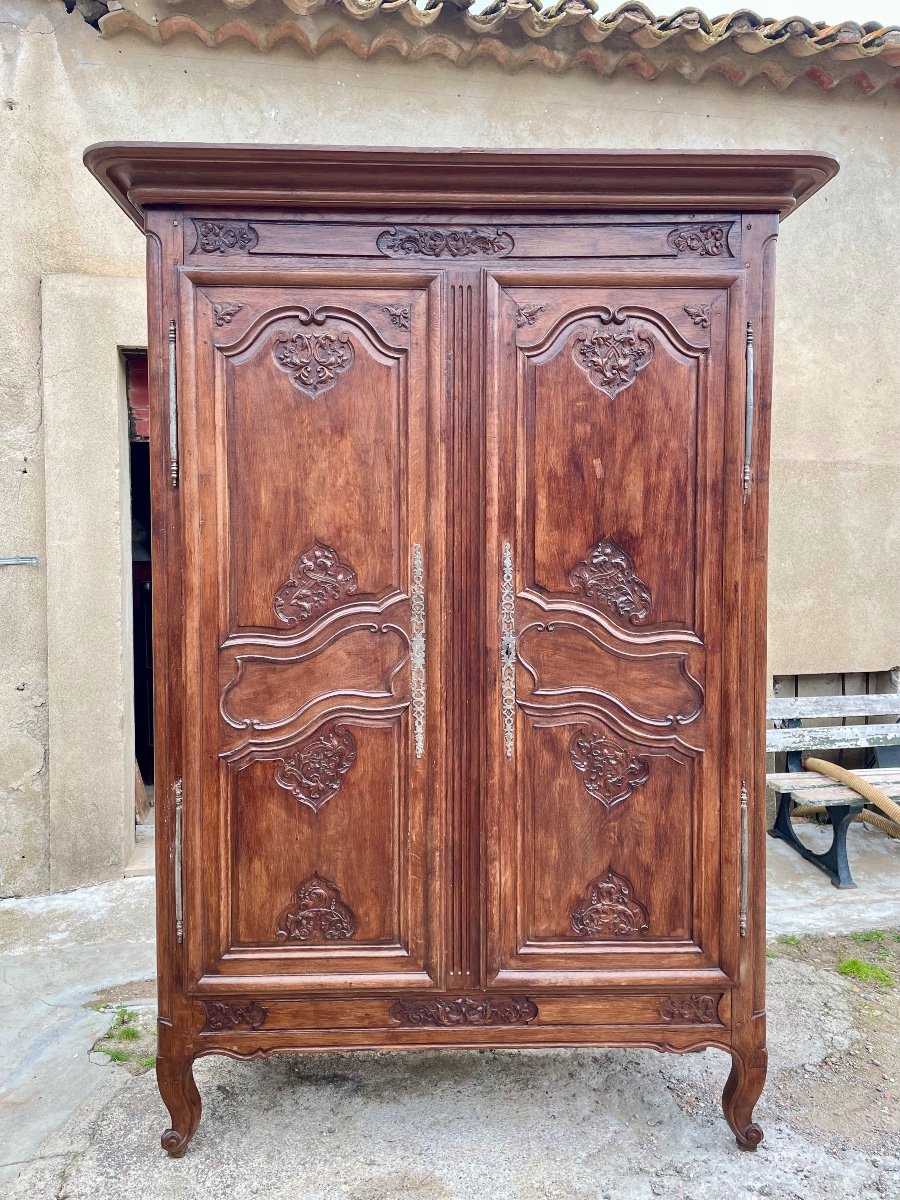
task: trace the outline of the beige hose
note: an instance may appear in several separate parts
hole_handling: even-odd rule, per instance
[[[892,837],[900,839],[900,806],[883,791],[857,775],[831,762],[811,757],[804,760],[804,767],[839,781],[863,797],[866,801],[880,809],[880,813],[865,812],[855,818],[878,828]],[[806,816],[825,812],[822,807],[811,805],[795,807],[792,816]]]

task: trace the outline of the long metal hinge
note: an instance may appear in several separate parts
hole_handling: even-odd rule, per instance
[[[740,796],[740,882],[739,919],[740,937],[746,936],[748,917],[749,857],[749,816],[748,793],[746,782],[742,780]]]
[[[421,546],[416,542],[413,547],[413,566],[411,604],[411,639],[410,650],[411,672],[411,690],[414,732],[415,753],[417,758],[421,758],[424,752],[426,704],[426,638],[424,573]]]
[[[513,756],[515,744],[516,681],[516,655],[514,574],[510,542],[504,542],[503,546],[500,603],[500,682],[505,754],[509,759]]]
[[[176,936],[179,945],[183,940],[183,789],[182,780],[178,778],[173,785],[174,805],[174,892]]]
[[[749,498],[752,485],[752,454],[755,410],[753,329],[752,324],[748,321],[746,335],[746,391],[745,414],[745,437],[744,458],[742,478],[742,489],[744,502]]]
[[[178,413],[177,402],[177,336],[176,323],[174,319],[170,322],[168,335],[169,351],[169,441],[170,475],[172,487],[177,489],[179,481]]]

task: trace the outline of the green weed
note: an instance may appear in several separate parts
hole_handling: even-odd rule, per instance
[[[875,930],[855,933],[851,935],[854,941],[859,943],[880,942],[884,941],[886,936],[883,931]]]
[[[840,962],[837,966],[838,974],[851,977],[866,983],[878,983],[891,988],[894,982],[893,977],[886,968],[851,958]]]
[[[114,1047],[111,1047],[104,1051],[112,1061],[120,1063],[131,1061],[131,1056],[128,1051]]]

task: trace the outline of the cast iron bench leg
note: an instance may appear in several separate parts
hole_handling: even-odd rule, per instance
[[[793,800],[791,793],[781,793],[775,823],[769,835],[786,841],[805,859],[815,864],[829,876],[833,885],[838,888],[852,888],[856,886],[852,878],[847,857],[846,839],[848,826],[854,815],[862,811],[864,802],[827,806],[826,812],[833,831],[832,845],[824,853],[816,853],[807,848],[797,837],[791,819]]]

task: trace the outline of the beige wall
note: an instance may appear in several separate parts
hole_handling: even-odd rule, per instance
[[[143,270],[143,239],[81,167],[81,150],[94,140],[123,139],[523,146],[797,147],[834,151],[843,163],[840,177],[785,224],[780,245],[772,490],[771,667],[777,673],[886,669],[900,660],[896,598],[900,593],[898,466],[900,459],[900,344],[897,331],[900,122],[896,97],[885,91],[867,99],[847,88],[830,95],[801,82],[783,94],[760,82],[741,92],[714,78],[694,86],[674,77],[654,84],[624,76],[602,81],[586,72],[554,77],[535,70],[508,75],[488,63],[462,70],[436,60],[406,64],[388,54],[364,63],[339,49],[310,61],[287,45],[266,57],[235,42],[210,51],[191,38],[156,47],[128,33],[106,41],[57,2],[7,0],[0,29],[2,47],[0,244],[5,251],[0,283],[0,554],[37,553],[41,566],[0,569],[0,894],[46,890],[59,880],[67,887],[121,871],[103,838],[96,851],[87,837],[68,855],[62,841],[67,822],[49,810],[51,790],[71,809],[71,824],[122,819],[121,764],[106,764],[63,791],[48,782],[46,530],[41,365],[41,280],[59,274],[140,278]],[[109,427],[110,397],[91,390],[84,408],[101,439],[120,436]],[[82,323],[81,338],[98,333],[97,353],[110,354],[99,291],[96,317]],[[109,586],[108,573],[81,571],[79,587]],[[57,627],[65,594],[54,588],[50,624]],[[126,678],[106,661],[102,667],[111,688]],[[91,605],[81,601],[79,621],[90,622]],[[122,649],[96,645],[98,660]],[[64,349],[57,369],[68,370]]]

